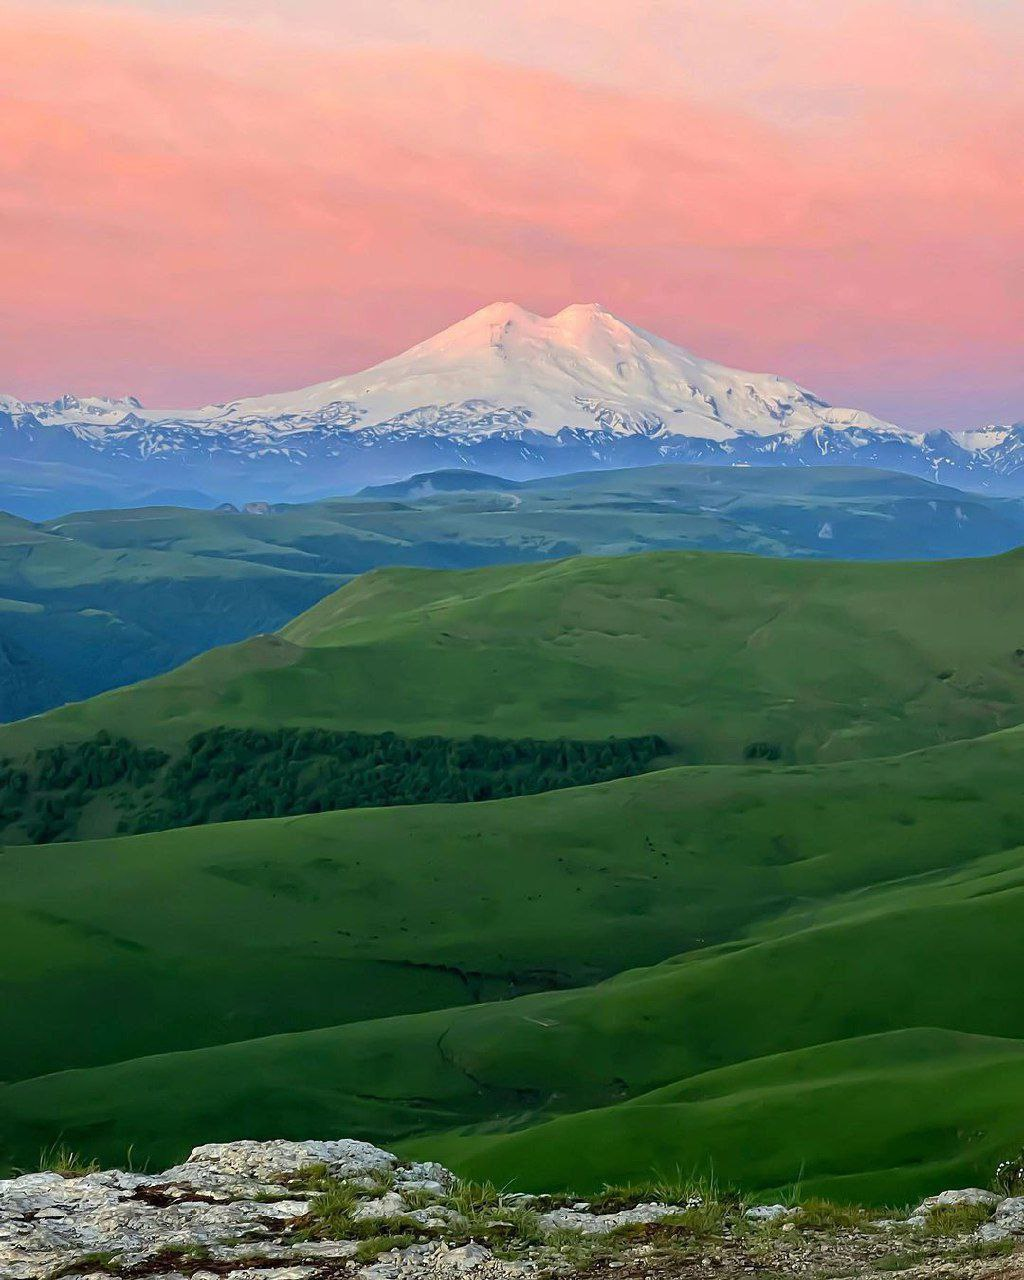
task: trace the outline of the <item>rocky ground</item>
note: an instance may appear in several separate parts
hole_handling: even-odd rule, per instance
[[[975,1188],[948,1192],[925,1201],[910,1214],[880,1220],[875,1213],[822,1203],[750,1206],[705,1189],[675,1188],[670,1201],[627,1191],[608,1191],[590,1202],[504,1194],[463,1184],[437,1164],[403,1164],[394,1156],[360,1141],[240,1142],[196,1148],[186,1162],[160,1174],[75,1169],[65,1154],[60,1172],[39,1172],[0,1182],[0,1280],[301,1280],[502,1280],[543,1275],[611,1280],[666,1280],[670,1277],[840,1277],[897,1274],[907,1279],[1024,1277],[1024,1194],[1008,1196]]]

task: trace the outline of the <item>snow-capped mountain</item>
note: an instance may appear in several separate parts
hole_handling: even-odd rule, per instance
[[[507,302],[488,307],[375,368],[294,392],[250,398],[194,410],[145,410],[137,400],[65,397],[52,402],[26,402],[0,395],[0,459],[9,475],[18,463],[57,463],[101,470],[166,488],[186,486],[221,496],[294,496],[346,491],[431,468],[474,465],[515,479],[591,468],[683,461],[740,465],[866,465],[901,470],[971,487],[1024,493],[1024,423],[967,433],[911,433],[860,410],[834,407],[801,386],[777,375],[745,373],[703,360],[592,305],[573,305],[546,319]]]
[[[549,319],[537,316],[511,303],[492,304],[418,346],[365,372],[324,383],[301,392],[239,401],[224,407],[227,419],[267,418],[305,420],[348,404],[360,413],[359,424],[385,426],[417,416],[428,426],[443,408],[452,412],[446,431],[492,434],[510,428],[528,428],[550,437],[564,430],[603,430],[618,435],[678,435],[724,441],[744,431],[763,436],[787,428],[800,431],[820,425],[887,426],[869,415],[834,409],[795,384],[779,377],[743,373],[703,360],[655,336],[624,323],[597,305],[572,305]]]

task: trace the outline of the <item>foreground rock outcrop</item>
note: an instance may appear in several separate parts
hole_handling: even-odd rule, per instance
[[[540,1273],[616,1272],[617,1276],[862,1275],[897,1271],[904,1276],[1024,1277],[1024,1196],[1007,1196],[972,1187],[925,1199],[907,1218],[872,1221],[868,1213],[820,1205],[747,1205],[697,1193],[677,1196],[675,1204],[610,1192],[593,1203],[509,1194],[465,1186],[439,1164],[411,1163],[361,1141],[298,1141],[238,1142],[198,1147],[184,1163],[157,1174],[118,1171],[38,1172],[0,1182],[0,1280],[102,1280],[111,1276],[151,1280],[420,1280],[506,1280]]]

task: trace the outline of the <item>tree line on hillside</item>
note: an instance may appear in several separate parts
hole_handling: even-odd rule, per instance
[[[227,820],[284,816],[348,808],[488,800],[592,783],[642,772],[668,746],[657,736],[602,741],[431,737],[409,738],[388,732],[375,734],[314,729],[261,731],[219,727],[195,736],[163,777],[161,802],[142,820],[163,827]]]
[[[114,738],[105,730],[91,739],[77,744],[63,744],[35,751],[33,771],[18,770],[25,777],[20,806],[11,814],[4,813],[4,822],[22,820],[28,839],[34,843],[44,843],[70,837],[84,808],[98,795],[113,788],[133,795],[153,782],[158,772],[171,759],[166,753],[154,748],[140,746],[123,737]]]
[[[77,838],[85,807],[102,798],[120,812],[119,832],[138,832],[240,819],[278,817],[348,808],[490,800],[595,783],[641,773],[670,748],[658,735],[591,741],[574,739],[405,737],[391,732],[373,734],[319,729],[260,730],[219,727],[196,734],[177,757],[104,732],[85,742],[38,750],[26,769],[9,762],[0,763],[0,822],[15,836],[37,843]]]

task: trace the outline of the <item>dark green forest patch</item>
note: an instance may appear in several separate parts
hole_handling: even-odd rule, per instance
[[[374,734],[314,729],[249,730],[221,727],[196,734],[177,757],[103,732],[82,743],[38,750],[23,767],[0,761],[0,816],[9,842],[47,843],[86,837],[112,825],[123,834],[243,819],[281,817],[339,809],[490,800],[590,784],[642,773],[670,749],[658,735],[605,740],[406,737],[389,732]]]

